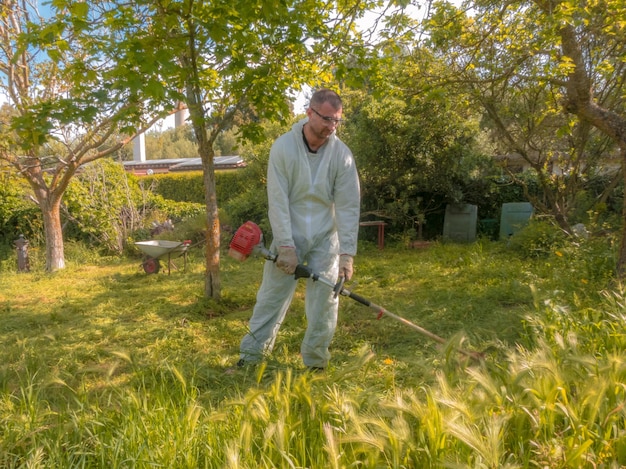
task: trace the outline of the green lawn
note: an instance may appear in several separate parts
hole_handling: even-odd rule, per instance
[[[305,372],[298,351],[305,328],[302,281],[273,353],[257,368],[233,369],[260,282],[263,260],[249,259],[243,264],[222,256],[222,300],[203,299],[203,254],[192,251],[186,271],[146,275],[137,260],[102,260],[83,265],[73,260],[61,273],[0,273],[0,467],[538,467],[589,467],[601,463],[613,468],[626,463],[623,401],[625,390],[623,299],[598,260],[597,250],[564,249],[536,257],[520,256],[499,243],[481,242],[469,245],[435,244],[422,250],[390,246],[381,251],[365,243],[355,261],[356,273],[348,289],[450,341],[443,347],[402,323],[342,297],[330,368],[319,376]],[[457,347],[484,353],[484,361],[478,364],[454,352]]]

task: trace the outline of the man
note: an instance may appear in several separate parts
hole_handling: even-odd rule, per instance
[[[330,279],[343,278],[349,281],[353,272],[353,257],[356,253],[360,210],[360,191],[357,171],[351,151],[334,133],[341,121],[343,108],[341,99],[334,91],[323,89],[314,93],[304,118],[276,140],[271,148],[267,176],[268,212],[273,235],[271,251],[278,254],[276,262],[267,261],[264,267],[263,278],[249,325],[249,331],[241,341],[239,366],[259,361],[263,355],[272,351],[277,334],[293,297],[297,283],[294,274],[297,264],[306,264],[312,271]],[[310,370],[323,370],[330,360],[329,346],[336,328],[338,301],[330,287],[308,278],[306,288],[305,309],[307,321],[307,328],[301,347],[302,360]]]

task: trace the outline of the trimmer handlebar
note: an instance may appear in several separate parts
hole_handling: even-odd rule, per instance
[[[368,307],[370,307],[372,303],[368,300],[344,288],[345,277],[340,277],[337,283],[333,283],[329,280],[312,271],[308,266],[298,265],[295,272],[295,279],[306,278],[310,278],[316,281],[320,281],[331,288],[332,288],[335,294],[335,298],[339,295],[346,296]]]
[[[333,289],[335,298],[340,294],[342,294],[344,281],[344,277],[340,277],[337,283],[333,283],[328,279],[319,275],[313,271],[309,267],[304,265],[298,264],[294,273],[295,280],[302,278],[310,278],[315,281],[319,281]]]

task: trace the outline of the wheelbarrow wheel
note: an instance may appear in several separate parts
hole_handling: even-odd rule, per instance
[[[147,274],[155,274],[159,272],[160,268],[160,263],[158,259],[150,258],[149,258],[144,261],[142,265],[144,270]]]

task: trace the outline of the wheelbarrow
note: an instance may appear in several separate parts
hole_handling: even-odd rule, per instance
[[[151,240],[141,241],[133,243],[146,255],[141,265],[147,274],[155,274],[159,272],[161,267],[160,260],[167,258],[168,274],[170,274],[172,265],[177,268],[172,262],[173,259],[183,256],[184,260],[184,269],[186,269],[187,251],[192,241],[183,241]]]

